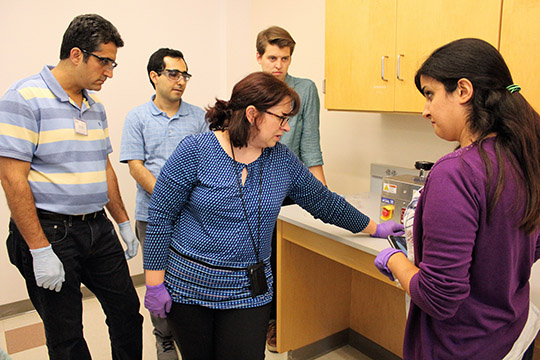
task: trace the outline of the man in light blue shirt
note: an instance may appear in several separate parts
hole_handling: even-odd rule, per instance
[[[182,100],[182,96],[191,77],[183,55],[180,51],[166,48],[161,48],[151,55],[147,68],[149,78],[155,92],[150,101],[135,108],[128,113],[124,125],[121,145],[120,162],[128,163],[130,173],[137,183],[136,211],[135,215],[137,236],[143,245],[145,239],[148,214],[148,206],[153,189],[161,169],[180,141],[188,135],[208,131],[204,110],[196,106],[189,104]],[[172,336],[165,319],[151,315],[156,341],[158,360],[178,359]]]

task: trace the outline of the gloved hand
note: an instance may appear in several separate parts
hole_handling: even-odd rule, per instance
[[[399,236],[404,234],[404,228],[402,224],[399,224],[393,221],[387,221],[387,222],[379,224],[377,224],[376,232],[372,235],[370,236],[375,237],[382,238],[386,238],[390,235],[392,235]]]
[[[118,224],[120,235],[123,240],[127,246],[127,250],[125,252],[125,256],[127,260],[132,258],[137,255],[138,248],[139,242],[134,233],[131,227],[129,219],[128,221]]]
[[[167,318],[166,314],[170,311],[172,304],[172,300],[168,292],[163,283],[155,286],[146,285],[147,290],[145,295],[144,306],[149,310],[152,315],[162,318]]]
[[[33,268],[37,286],[58,292],[61,290],[62,284],[65,280],[65,271],[62,263],[53,250],[51,245],[46,247],[35,249],[29,249],[33,258]]]
[[[376,267],[382,274],[386,276],[392,281],[394,281],[394,277],[387,265],[389,258],[397,253],[402,253],[405,255],[403,251],[397,249],[391,248],[386,248],[379,253],[375,258],[374,263]]]

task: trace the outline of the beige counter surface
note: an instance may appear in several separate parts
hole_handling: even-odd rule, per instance
[[[336,241],[373,255],[377,255],[383,249],[389,247],[388,240],[379,238],[373,238],[366,234],[360,233],[355,235],[349,231],[330,224],[327,224],[318,219],[313,218],[313,216],[296,204],[282,207],[278,220],[282,220],[306,230]],[[344,197],[354,206],[377,223],[381,222],[378,218],[380,196],[370,193],[363,193],[357,195]]]

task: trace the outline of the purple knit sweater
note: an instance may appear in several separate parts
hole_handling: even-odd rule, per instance
[[[442,157],[432,168],[418,203],[414,223],[415,261],[420,270],[411,280],[410,289],[412,301],[406,328],[404,344],[404,359],[500,359],[506,355],[519,335],[527,319],[529,302],[529,281],[532,264],[540,257],[540,229],[530,236],[519,230],[517,225],[522,217],[525,202],[522,185],[512,174],[512,168],[509,162],[505,163],[506,184],[499,200],[488,222],[487,213],[487,201],[488,183],[477,145],[471,145]],[[484,148],[494,164],[494,180],[498,171],[494,158],[494,138],[484,141]]]

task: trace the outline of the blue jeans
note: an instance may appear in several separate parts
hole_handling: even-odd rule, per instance
[[[59,293],[36,286],[33,268],[32,256],[26,243],[12,220],[9,225],[9,234],[7,244],[10,260],[19,270],[25,279],[29,297],[44,323],[48,350],[50,359],[73,359],[80,360],[91,359],[90,353],[83,335],[81,282],[95,294],[105,312],[111,344],[112,359],[142,359],[142,324],[143,318],[139,313],[139,300],[131,279],[123,250],[112,224],[102,211],[97,217],[83,220],[79,217],[72,220],[66,216],[55,214],[39,215],[41,226],[55,253],[63,263],[66,278]]]

